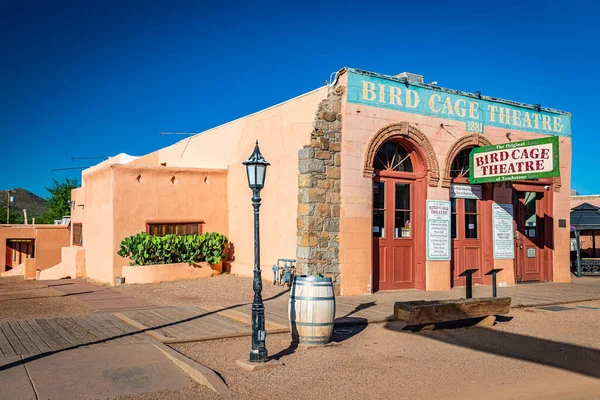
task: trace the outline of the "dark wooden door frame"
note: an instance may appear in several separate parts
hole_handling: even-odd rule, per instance
[[[542,195],[542,199],[536,199],[536,211],[540,225],[542,225],[541,229],[538,229],[536,240],[538,241],[537,246],[539,254],[539,266],[541,277],[540,281],[545,282],[553,282],[553,267],[552,263],[553,259],[554,241],[553,198],[552,179],[541,179],[537,181],[517,181],[512,183],[513,193],[517,192],[517,199],[516,204],[513,204],[514,210],[514,231],[518,233],[518,219],[524,217],[523,210],[517,210],[517,207],[525,207],[519,205],[520,202],[518,192],[535,192]],[[517,283],[526,281],[519,280],[519,270],[525,267],[524,264],[525,249],[521,250],[519,241],[515,238],[514,280]],[[523,235],[520,231],[519,236]]]
[[[465,285],[465,278],[455,279],[455,265],[454,255],[456,246],[466,246],[471,240],[473,245],[478,245],[480,248],[480,258],[475,265],[460,266],[458,271],[463,271],[468,268],[476,268],[480,270],[473,277],[473,283],[484,284],[488,285],[491,284],[491,277],[484,274],[492,269],[494,264],[493,255],[493,240],[492,211],[493,187],[489,184],[482,184],[482,198],[477,201],[478,207],[478,219],[479,239],[465,239],[464,222],[464,199],[457,199],[457,235],[459,239],[458,244],[453,238],[451,241],[451,247],[452,253],[450,282],[452,287]],[[468,181],[456,179],[452,183],[459,184],[468,184]]]

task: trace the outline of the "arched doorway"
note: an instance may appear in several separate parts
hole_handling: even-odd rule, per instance
[[[488,282],[484,274],[494,265],[491,256],[491,211],[492,189],[489,184],[479,185],[469,185],[469,154],[476,146],[471,145],[463,148],[456,153],[450,165],[448,176],[450,182],[451,226],[452,258],[451,257],[452,286],[465,286],[465,278],[458,276],[467,269],[479,269],[473,276],[473,283],[483,284]]]
[[[388,139],[379,146],[374,155],[371,167],[373,171],[373,222],[372,226],[373,248],[373,291],[415,288],[424,288],[424,277],[425,213],[427,166],[420,150],[414,143],[397,135]]]

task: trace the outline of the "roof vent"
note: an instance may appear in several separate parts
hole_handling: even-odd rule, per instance
[[[399,78],[406,78],[408,82],[413,83],[425,84],[424,83],[424,76],[422,75],[412,73],[408,72],[402,72],[402,73],[395,75],[394,76],[394,77]]]

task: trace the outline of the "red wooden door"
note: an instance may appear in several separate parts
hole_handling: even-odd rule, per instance
[[[419,214],[418,206],[421,202],[418,189],[421,183],[413,180],[383,177],[379,176],[374,179],[373,197],[373,236],[374,290],[388,290],[414,288],[416,284],[416,239],[421,232],[419,224],[415,224],[415,219]]]
[[[482,241],[483,229],[481,214],[482,202],[477,199],[451,198],[451,210],[452,214],[451,223],[451,228],[452,246],[453,250],[451,264],[453,275],[453,286],[465,286],[465,278],[458,276],[467,269],[478,269],[478,271],[472,275],[474,283],[484,284],[484,273]]]
[[[544,253],[544,218],[543,207],[544,193],[531,191],[515,191],[514,201],[516,230],[515,240],[516,258],[516,267],[517,282],[534,281],[544,281],[543,257]]]

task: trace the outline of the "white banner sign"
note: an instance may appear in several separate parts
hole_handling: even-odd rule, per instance
[[[524,141],[507,143],[476,148],[470,153],[470,183],[477,184],[488,182],[497,182],[554,177],[560,175],[558,150],[558,137],[548,137]]]
[[[514,259],[514,239],[513,210],[512,204],[499,204],[493,203],[492,207],[493,225],[494,258],[499,259]]]
[[[450,260],[451,256],[450,235],[450,217],[451,215],[450,202],[446,201],[427,200],[427,249],[427,260]]]
[[[482,186],[478,185],[451,184],[450,189],[450,198],[457,198],[478,199],[482,199]]]

